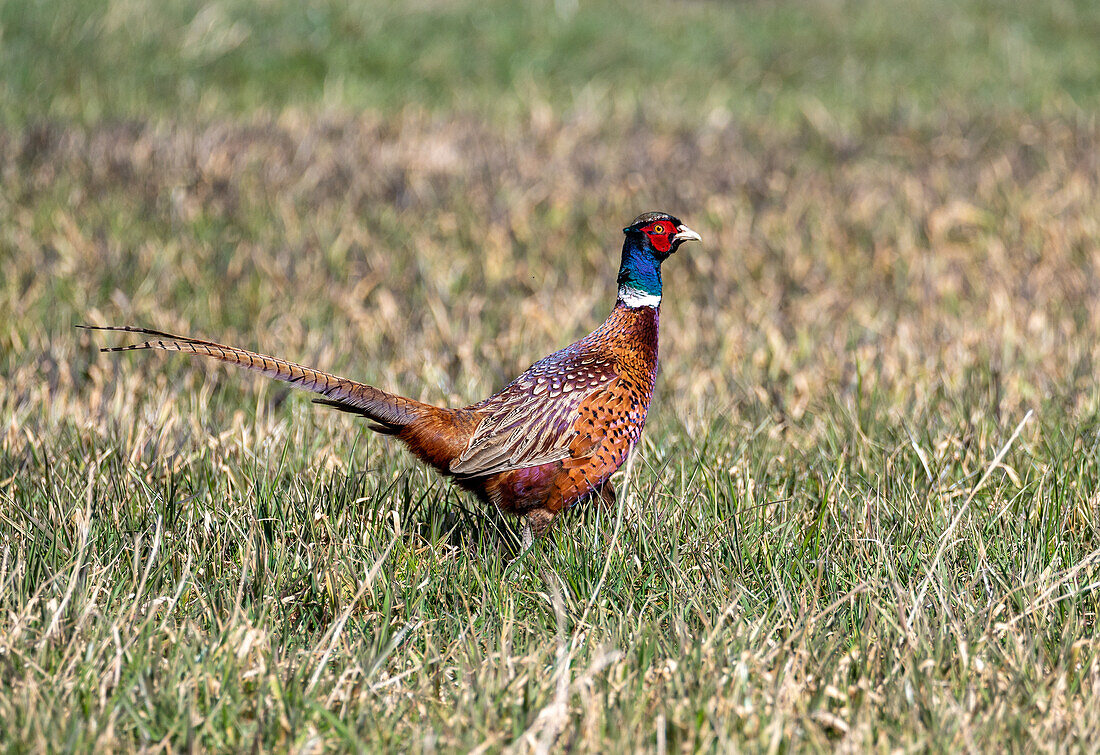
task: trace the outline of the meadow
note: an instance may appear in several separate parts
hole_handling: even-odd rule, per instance
[[[961,750],[1094,751],[1100,741],[1100,393],[1095,365],[1100,364],[1100,8],[1086,1],[1021,4],[992,0],[573,3],[169,3],[154,14],[135,0],[0,0],[0,746],[9,751],[495,751]],[[618,510],[579,509],[518,559],[515,529],[356,421],[282,385],[179,355],[98,353],[125,340],[75,329],[77,323],[145,325],[272,353],[436,404],[464,405],[497,389],[534,360],[591,331],[611,308],[623,224],[650,208],[672,211],[704,237],[665,263],[660,375],[643,442],[618,481]]]

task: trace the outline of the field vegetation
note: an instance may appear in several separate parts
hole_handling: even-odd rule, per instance
[[[1089,2],[893,1],[392,4],[170,3],[155,14],[136,1],[0,2],[0,745],[13,751],[44,750],[793,750],[1093,750],[1100,739],[1100,338],[1100,8]],[[588,332],[610,309],[623,224],[645,209],[674,211],[705,239],[666,262],[660,376],[644,442],[619,481],[618,511],[579,510],[518,559],[511,524],[418,466],[390,441],[282,386],[180,356],[99,354],[120,340],[76,330],[77,323],[146,325],[277,354],[434,403],[461,405],[488,394],[536,359]]]

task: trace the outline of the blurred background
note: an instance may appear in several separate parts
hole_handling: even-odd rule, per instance
[[[605,0],[518,3],[496,2],[223,2],[203,3],[171,1],[153,7],[137,0],[28,1],[3,3],[3,118],[10,125],[49,117],[87,125],[117,119],[202,121],[299,110],[311,113],[401,112],[411,107],[439,114],[465,112],[499,125],[546,110],[548,118],[583,111],[697,128],[710,121],[766,119],[773,128],[796,127],[807,119],[850,132],[872,118],[907,125],[926,124],[949,112],[1063,115],[1095,107],[1097,94],[1096,19],[1093,4],[1068,0],[1025,4],[993,0],[741,2],[618,3]]]
[[[573,663],[591,671],[570,740],[578,749],[605,750],[624,732],[654,746],[723,749],[723,742],[829,746],[850,732],[854,749],[961,749],[982,741],[1095,742],[1099,669],[1092,588],[1098,519],[1097,369],[1100,357],[1100,4],[1091,0],[811,0],[298,2],[290,0],[0,0],[0,564],[0,651],[0,729],[15,720],[26,749],[170,745],[229,749],[298,746],[430,748],[425,730],[458,750],[517,740],[555,697],[559,623],[546,574],[559,574],[567,613],[592,625]],[[482,511],[351,418],[316,408],[286,388],[181,357],[99,354],[97,347],[123,340],[74,330],[76,323],[145,325],[272,353],[434,403],[463,405],[488,395],[533,361],[594,329],[613,303],[622,227],[644,210],[671,211],[704,237],[665,264],[660,376],[605,603],[586,606],[604,564],[603,530],[581,516],[506,580],[499,560],[465,550],[486,525]],[[332,665],[329,629],[348,604],[355,610]],[[997,466],[990,463],[1029,409],[1036,414]],[[358,581],[390,547],[377,593]],[[176,595],[162,622],[145,621],[147,606]]]
[[[593,327],[610,304],[621,227],[641,211],[664,208],[704,230],[705,244],[667,265],[665,367],[682,413],[758,400],[784,415],[863,377],[914,401],[937,384],[961,385],[972,370],[995,380],[998,403],[1057,393],[1073,403],[1091,383],[1096,251],[1096,111],[1100,94],[1100,10],[1091,2],[1012,3],[995,0],[617,3],[609,2],[215,3],[23,0],[0,4],[0,215],[2,372],[24,391],[36,383],[37,359],[74,364],[72,322],[108,320],[177,329],[279,349],[440,401],[462,402],[489,392],[525,364]]]

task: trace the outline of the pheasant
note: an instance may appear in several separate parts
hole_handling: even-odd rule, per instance
[[[184,352],[234,364],[321,395],[316,402],[366,417],[372,430],[399,438],[415,456],[504,513],[525,517],[524,540],[528,542],[548,531],[560,512],[593,496],[610,505],[616,498],[610,478],[641,437],[655,383],[658,361],[658,322],[662,294],[661,265],[685,241],[701,241],[700,236],[670,214],[653,212],[640,215],[625,230],[616,304],[603,325],[579,341],[536,362],[503,389],[481,401],[459,409],[440,408],[292,362],[208,341],[130,326],[80,326],[86,329],[129,332],[153,337],[142,343],[100,349],[105,352],[157,349]]]

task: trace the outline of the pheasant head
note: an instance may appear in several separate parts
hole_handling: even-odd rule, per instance
[[[660,269],[661,263],[675,252],[684,241],[701,241],[699,234],[682,224],[679,219],[666,213],[650,212],[641,215],[630,225],[623,229],[625,234],[620,271],[618,276],[619,300],[628,307],[656,306],[660,304],[662,293]]]

